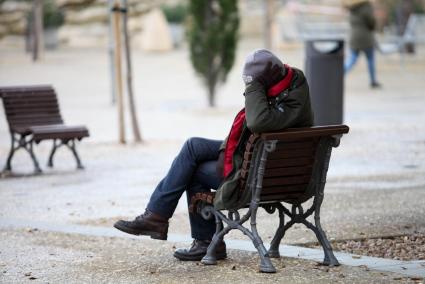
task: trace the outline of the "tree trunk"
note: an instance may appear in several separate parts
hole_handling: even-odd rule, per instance
[[[126,144],[125,132],[124,109],[123,86],[121,68],[121,54],[122,56],[121,47],[121,26],[120,28],[121,18],[120,6],[119,2],[115,1],[114,6],[114,25],[115,47],[115,55],[114,53],[115,61],[115,73],[117,101],[118,114],[119,134],[119,143]]]
[[[272,29],[274,10],[274,0],[264,0],[265,9],[264,28],[264,34],[265,36],[264,41],[265,48],[271,50],[272,48]]]
[[[33,3],[33,45],[32,50],[33,52],[32,57],[33,61],[36,61],[40,59],[43,55],[44,48],[43,29],[43,10],[42,1],[40,0],[34,0]]]
[[[209,81],[208,84],[208,102],[210,107],[215,107],[215,96],[216,86],[215,82]]]
[[[132,77],[131,50],[130,45],[130,41],[128,31],[128,27],[127,23],[128,17],[128,9],[127,0],[123,0],[123,7],[125,10],[123,14],[123,24],[124,36],[125,50],[127,70],[127,84],[128,90],[129,104],[131,119],[134,138],[136,142],[141,142],[142,140],[139,128],[136,108],[133,90]]]
[[[113,106],[116,102],[116,91],[115,72],[114,59],[115,61],[114,54],[114,21],[113,17],[114,14],[112,10],[114,6],[114,0],[108,0],[109,21],[108,30],[109,36],[108,49],[110,72],[110,80],[111,98],[111,102]]]
[[[214,79],[214,71],[213,52],[209,49],[212,48],[208,46],[207,49],[208,65],[207,85],[208,91],[208,100],[210,108],[215,106],[215,88],[216,82]],[[213,0],[206,0],[208,1],[208,5],[206,7],[206,13],[205,22],[206,26],[209,26],[212,20],[213,12],[212,6],[213,4]]]

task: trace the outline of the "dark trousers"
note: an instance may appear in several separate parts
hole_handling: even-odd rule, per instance
[[[369,48],[361,51],[365,53],[367,59],[368,71],[369,72],[370,84],[377,83],[376,76],[375,59],[374,52],[374,48]],[[345,61],[344,69],[345,73],[348,73],[353,67],[357,61],[359,56],[360,52],[359,50],[352,50],[351,48],[350,52],[350,56],[346,62]]]
[[[216,167],[220,146],[223,141],[200,138],[190,138],[184,144],[181,150],[173,162],[167,174],[158,185],[154,191],[147,206],[147,209],[166,218],[171,218],[183,193],[186,192],[188,202],[188,206],[191,198],[194,194],[201,192],[210,192],[210,189],[217,189],[223,178],[217,174]],[[198,214],[189,214],[192,237],[196,239],[205,240],[211,239],[215,231],[215,220],[205,220]]]

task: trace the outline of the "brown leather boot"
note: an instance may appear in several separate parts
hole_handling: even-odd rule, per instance
[[[195,239],[192,244],[190,248],[186,249],[181,248],[177,249],[174,253],[174,257],[180,260],[185,261],[198,261],[202,259],[206,255],[207,249],[211,241],[209,240],[199,240]],[[225,259],[227,257],[225,241],[221,241],[216,248],[216,256],[217,260]]]
[[[136,235],[146,235],[151,237],[152,239],[167,240],[168,226],[169,226],[168,219],[161,216],[146,209],[145,213],[137,217],[132,221],[118,220],[114,225],[115,228],[126,233]]]

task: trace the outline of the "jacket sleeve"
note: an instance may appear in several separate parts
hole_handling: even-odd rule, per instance
[[[291,91],[287,98],[283,102],[283,106],[280,110],[270,105],[269,106],[264,87],[259,83],[255,81],[246,86],[245,95],[245,106],[247,127],[254,133],[270,132],[296,126],[297,122],[302,115],[302,112],[308,96],[308,87],[306,83],[300,88]]]

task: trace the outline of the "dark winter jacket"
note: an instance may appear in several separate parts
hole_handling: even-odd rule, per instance
[[[239,186],[239,182],[243,160],[243,155],[247,141],[252,133],[272,132],[292,127],[307,127],[313,125],[313,115],[310,102],[309,89],[308,84],[302,71],[297,69],[293,68],[295,72],[289,89],[281,93],[276,100],[269,101],[267,97],[265,88],[259,83],[255,81],[247,85],[245,92],[245,104],[246,118],[241,135],[236,150],[233,155],[233,169],[217,190],[214,201],[214,205],[218,210],[242,208],[249,203],[252,193],[246,190],[238,197]],[[226,141],[222,144],[222,149],[224,149]]]
[[[350,48],[357,51],[373,48],[375,44],[374,35],[375,25],[376,25],[374,16],[373,12],[373,8],[370,2],[366,1],[349,7],[350,15],[350,25],[351,29],[350,38]]]

